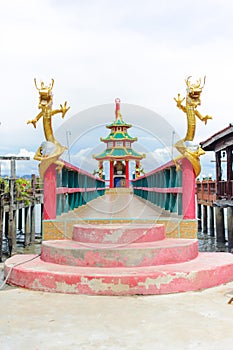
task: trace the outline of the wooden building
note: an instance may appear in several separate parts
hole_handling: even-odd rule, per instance
[[[216,198],[219,206],[226,206],[226,200],[229,206],[233,206],[233,168],[232,170],[233,156],[232,154],[233,150],[233,125],[229,123],[229,126],[222,130],[218,132],[206,140],[201,143],[201,147],[206,151],[215,151],[216,171],[216,183],[217,187]],[[226,175],[224,179],[223,175],[223,165],[224,167],[226,162]]]
[[[202,212],[203,214],[204,232],[206,228],[207,214],[207,206],[209,206],[210,219],[209,221],[213,223],[213,208],[215,208],[215,216],[217,240],[223,242],[225,239],[225,227],[227,227],[228,237],[228,246],[233,249],[233,124],[228,124],[230,125],[213,135],[201,143],[201,147],[206,151],[211,151],[215,152],[216,177],[216,181],[209,180],[205,180],[201,182],[197,182],[197,191],[198,213],[199,219],[201,215],[201,204],[203,208]],[[225,208],[227,212],[227,216],[223,214]],[[227,223],[225,223],[225,217],[227,217]]]

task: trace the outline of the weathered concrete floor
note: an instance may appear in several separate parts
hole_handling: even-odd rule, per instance
[[[153,349],[162,350],[193,350],[200,349],[207,350],[231,349],[233,338],[232,334],[233,324],[233,305],[228,304],[229,299],[233,296],[233,282],[225,285],[197,292],[193,292],[156,296],[117,297],[56,294],[31,291],[17,288],[7,287],[0,291],[0,308],[1,312],[0,327],[0,350],[28,350],[58,350],[62,349],[97,350],[149,350]]]
[[[174,217],[179,218],[181,217],[173,213],[168,212],[156,206],[151,203],[144,200],[137,196],[132,193],[115,193],[113,194],[106,194],[91,201],[86,204],[67,213],[62,214],[62,218],[86,218],[111,219],[111,218],[115,219],[122,218],[154,220],[158,219],[162,217]]]

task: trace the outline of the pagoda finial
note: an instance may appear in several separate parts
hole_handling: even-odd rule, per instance
[[[120,115],[120,102],[121,102],[119,98],[116,98],[115,100],[116,106],[115,114],[116,116],[116,120]]]

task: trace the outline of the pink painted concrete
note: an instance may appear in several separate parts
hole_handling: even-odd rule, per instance
[[[233,280],[233,255],[226,253],[200,253],[197,258],[185,263],[144,267],[112,268],[101,268],[69,266],[48,263],[44,262],[38,257],[31,261],[25,262],[35,256],[27,255],[16,255],[9,259],[5,263],[5,275],[7,275],[12,265],[18,265],[13,268],[8,281],[10,284],[34,290],[78,294],[106,295],[161,294],[180,292],[203,289],[219,285]]]
[[[164,225],[158,224],[142,224],[144,225],[130,224],[107,224],[91,225],[85,224],[81,225],[79,224],[73,226],[73,240],[80,242],[87,243],[104,243],[108,244],[110,243],[117,244],[150,242],[155,241],[161,240],[165,238],[165,234]]]
[[[182,187],[172,187],[166,188],[152,187],[154,188],[146,187],[134,187],[135,189],[139,189],[150,192],[167,193],[171,193],[178,194],[178,193],[182,194],[183,192],[183,191]]]
[[[183,218],[186,219],[194,219],[196,218],[195,207],[195,176],[193,168],[191,163],[186,158],[182,158],[182,181],[183,193],[182,198],[183,214]]]
[[[112,161],[109,162],[110,170],[110,186],[109,184],[110,188],[112,188],[114,187],[113,179],[114,171],[114,162]]]
[[[168,169],[173,166],[174,168],[175,164],[173,160],[172,160],[168,162],[149,172],[144,175],[143,175],[139,178],[142,178],[140,179],[145,178],[151,175],[166,169]],[[135,180],[131,180],[132,182],[137,181],[137,179]]]
[[[184,262],[196,258],[198,254],[198,241],[191,239],[165,239],[161,241],[125,244],[113,244],[89,243],[84,244],[69,240],[61,241],[43,241],[42,248],[41,259],[44,261],[64,265],[94,267],[123,267],[150,266],[171,264]]]
[[[62,159],[62,163],[63,162],[66,169],[71,170],[78,173],[83,175],[87,175],[88,177],[93,179],[96,180],[96,176],[76,166]],[[105,180],[98,178],[98,181],[100,181],[104,183],[105,181]]]
[[[106,295],[160,294],[202,289],[233,281],[233,255],[228,253],[198,253],[198,241],[186,239],[164,239],[164,228],[159,225],[152,226],[132,225],[115,225],[97,225],[80,225],[79,229],[75,225],[74,232],[75,239],[82,238],[83,242],[74,240],[54,241],[44,241],[42,245],[42,252],[40,257],[33,255],[16,255],[6,260],[4,267],[5,277],[11,268],[7,283],[35,290],[79,294]]]
[[[45,173],[44,180],[44,220],[56,219],[56,168],[55,164],[51,164]]]
[[[116,107],[115,112],[116,120],[118,116],[118,112],[120,112],[120,100],[121,99],[117,98],[115,100]]]
[[[127,159],[125,162],[126,168],[125,166],[126,178],[126,186],[128,189],[130,184],[129,179],[129,162]]]

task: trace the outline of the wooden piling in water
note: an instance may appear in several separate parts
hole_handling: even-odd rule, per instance
[[[4,229],[4,233],[8,243],[8,246],[9,254],[11,254],[11,241],[10,243],[10,247],[9,244],[8,236],[9,234],[9,212],[5,212],[5,210],[3,214],[4,216],[4,220],[5,224]]]
[[[22,208],[19,208],[18,211],[18,217],[17,228],[19,232],[22,232],[23,227],[22,224],[23,223],[22,218]]]
[[[229,250],[232,250],[233,248],[233,207],[228,207],[227,211],[228,211],[227,215],[228,223],[227,221],[228,231],[228,246]]]
[[[0,188],[0,262],[2,262],[2,248],[3,232],[3,213],[2,198],[2,194],[3,194]]]
[[[208,230],[207,223],[208,222],[207,217],[207,206],[205,205],[203,205],[203,231],[202,229],[203,233],[204,233],[206,234]]]
[[[30,222],[29,207],[25,207],[25,229],[24,242],[24,246],[28,246],[30,243]]]
[[[30,208],[30,220],[31,218],[30,223],[30,243],[34,243],[35,241],[35,206],[34,202],[33,202]]]
[[[216,227],[216,238],[217,242],[225,242],[225,230],[224,213],[224,209],[220,207],[216,207],[215,209]]]
[[[209,206],[209,232],[210,236],[214,237],[215,236],[214,227],[214,208],[213,206]]]
[[[17,237],[16,232],[19,232],[20,236],[24,235],[23,243],[25,247],[35,242],[36,238],[36,205],[33,201],[33,205],[25,206],[19,208],[15,207],[13,211],[12,219],[10,222],[10,214],[7,206],[2,205],[0,211],[0,225],[1,229],[0,236],[0,261],[2,258],[2,244],[3,238],[5,235],[7,242],[7,247],[10,255],[17,253]],[[40,221],[39,232],[42,236],[42,212],[39,213]],[[42,206],[39,202],[40,210],[42,210]],[[10,234],[10,229],[13,234],[14,235]],[[21,239],[18,243],[22,243]],[[38,214],[38,207],[37,212]]]
[[[25,233],[24,240],[24,245],[26,246],[35,241],[36,231],[36,219],[35,206],[43,202],[42,188],[40,184],[37,184],[37,179],[35,175],[32,175],[31,181],[31,185],[29,189],[25,188],[26,195],[23,194],[22,199],[20,199],[21,190],[16,188],[17,183],[15,161],[18,160],[27,160],[31,158],[27,157],[0,157],[0,160],[11,160],[11,177],[1,181],[0,193],[1,197],[0,204],[0,262],[2,259],[3,238],[6,237],[8,251],[9,255],[17,253],[17,238],[16,231],[18,230],[20,234]],[[40,232],[42,234],[42,221],[43,215],[41,212],[40,218],[41,219]],[[8,181],[9,187],[7,184],[7,189],[5,192],[5,185]],[[23,220],[23,214],[24,216],[24,223]],[[39,186],[39,189],[35,188]],[[41,211],[43,207],[41,205]]]
[[[201,204],[197,204],[197,210],[198,226],[198,231],[201,231],[202,229],[202,208]]]

